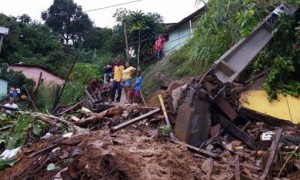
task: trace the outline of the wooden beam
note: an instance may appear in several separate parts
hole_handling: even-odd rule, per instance
[[[226,129],[237,138],[243,142],[250,148],[254,150],[258,149],[257,148],[257,143],[255,139],[250,136],[245,132],[243,131],[234,124],[231,121],[224,117],[216,111],[212,112],[216,115],[217,120],[221,126],[225,128]]]
[[[274,158],[276,153],[278,149],[278,145],[280,141],[282,134],[283,128],[278,128],[276,132],[276,137],[274,141],[272,143],[270,150],[271,151],[266,165],[262,176],[261,179],[262,180],[266,179],[269,173],[269,171],[273,163]]]
[[[111,132],[115,132],[128,126],[135,123],[140,121],[160,111],[159,107],[158,109],[157,107],[156,109],[149,112],[140,116],[125,122],[111,128]]]

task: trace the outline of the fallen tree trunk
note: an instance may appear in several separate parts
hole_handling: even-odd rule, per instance
[[[88,118],[75,122],[73,123],[79,126],[87,126],[85,125],[96,123],[96,122],[104,117],[109,116],[114,116],[121,115],[124,109],[122,106],[118,106],[111,108],[100,113],[98,113]]]

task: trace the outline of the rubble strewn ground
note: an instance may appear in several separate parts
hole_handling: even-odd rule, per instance
[[[171,129],[165,126],[165,119],[161,110],[153,107],[145,107],[135,104],[117,104],[104,107],[101,103],[94,106],[101,109],[100,113],[90,112],[80,104],[66,108],[58,112],[56,116],[34,112],[19,112],[32,116],[34,122],[38,120],[48,124],[51,128],[44,132],[42,136],[34,136],[31,132],[35,128],[28,128],[21,150],[15,157],[16,162],[0,172],[1,179],[134,179],[212,179],[216,180],[223,179],[265,179],[278,178],[298,179],[300,166],[299,152],[300,136],[300,130],[296,125],[271,118],[267,120],[261,115],[256,118],[247,112],[240,111],[239,101],[239,94],[231,89],[243,89],[240,84],[225,86],[211,75],[199,76],[186,83],[171,83],[167,91],[162,91],[168,115],[177,139],[175,140],[169,137]],[[195,114],[193,108],[194,101],[205,114],[201,113],[201,120],[209,121],[209,123],[188,125],[184,123],[193,121],[199,114]],[[186,127],[184,137],[176,127],[176,123],[180,123]],[[184,103],[191,104],[190,109],[183,111],[178,110]],[[204,134],[207,138],[194,136],[195,132]],[[61,125],[65,127],[66,132],[59,129]],[[189,144],[184,143],[190,141],[190,135],[193,139]],[[186,100],[192,94],[194,98]],[[205,102],[200,101],[207,98]],[[198,145],[193,144],[202,142]],[[207,92],[202,94],[198,92]],[[201,131],[204,127],[205,131]]]
[[[219,125],[212,127],[207,145],[200,150],[187,148],[185,144],[181,142],[179,144],[171,142],[168,137],[162,135],[157,131],[158,127],[164,123],[159,113],[114,133],[110,131],[111,127],[127,121],[125,117],[133,118],[133,114],[137,111],[138,106],[134,105],[125,105],[121,113],[111,114],[96,121],[89,125],[89,128],[97,126],[97,129],[75,134],[68,138],[63,138],[58,134],[54,135],[48,139],[44,140],[42,139],[27,147],[23,146],[21,151],[17,155],[18,161],[11,167],[5,169],[0,172],[1,179],[217,179],[231,179],[235,177],[236,164],[238,159],[240,175],[241,178],[256,179],[262,176],[269,154],[268,149],[272,142],[268,141],[264,142],[260,141],[258,150],[251,150],[242,142],[230,134]],[[257,140],[259,140],[262,133],[276,128],[263,122],[254,122],[254,121],[240,127],[247,133]],[[274,177],[277,175],[288,156],[297,147],[294,142],[280,146],[279,156],[270,173]],[[298,166],[299,161],[297,157],[293,156],[280,175],[294,180],[298,175],[295,170]],[[283,129],[285,134],[299,135],[299,131],[295,127],[287,126]],[[48,168],[53,164],[55,168]],[[140,116],[136,113],[134,116]]]
[[[200,177],[204,174],[201,170],[201,165],[204,160],[203,158],[195,158],[186,148],[167,142],[159,142],[157,135],[150,127],[140,127],[123,130],[113,135],[107,130],[102,130],[75,135],[68,139],[58,146],[56,151],[48,152],[40,156],[30,158],[25,156],[30,152],[36,152],[50,144],[58,138],[53,138],[50,140],[41,141],[29,148],[25,148],[19,156],[23,158],[12,167],[6,169],[0,173],[2,179],[22,179],[26,178],[41,179],[50,179],[62,169],[68,167],[74,169],[74,172],[65,172],[66,176],[88,179],[192,179],[195,177]],[[60,168],[53,171],[47,171],[46,166],[51,163],[57,164]],[[39,163],[39,167],[44,166],[38,172],[34,172],[36,169],[35,163]],[[48,161],[39,161],[38,159],[45,156]]]

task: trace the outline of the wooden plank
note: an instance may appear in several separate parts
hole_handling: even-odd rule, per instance
[[[240,168],[239,155],[236,155],[235,162],[235,180],[241,180],[240,173],[241,175]]]
[[[278,128],[276,132],[276,137],[274,141],[272,143],[270,150],[271,151],[266,165],[262,176],[261,179],[262,180],[266,179],[269,173],[271,166],[272,166],[275,155],[278,149],[278,145],[280,141],[282,134],[283,128]]]
[[[164,102],[161,95],[158,95],[159,100],[162,108],[163,114],[164,115],[167,126],[171,131],[170,134],[170,136],[173,140],[175,138],[173,133],[172,130],[171,126],[167,113],[164,103]]]
[[[111,132],[115,132],[128,126],[135,123],[140,121],[160,111],[159,107],[158,109],[157,107],[156,109],[149,112],[140,116],[125,122],[111,128]]]
[[[237,117],[238,116],[236,112],[231,106],[224,98],[221,94],[220,96],[219,96],[215,99],[215,103],[228,117],[231,121],[235,120]]]

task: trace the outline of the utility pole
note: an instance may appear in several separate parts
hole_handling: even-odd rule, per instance
[[[141,28],[139,28],[139,39],[138,50],[137,63],[137,69],[140,70],[140,47],[141,43],[140,39],[141,33]]]
[[[130,61],[129,50],[128,44],[127,33],[127,29],[126,22],[124,19],[124,34],[125,38],[126,50],[126,56],[128,63]]]

